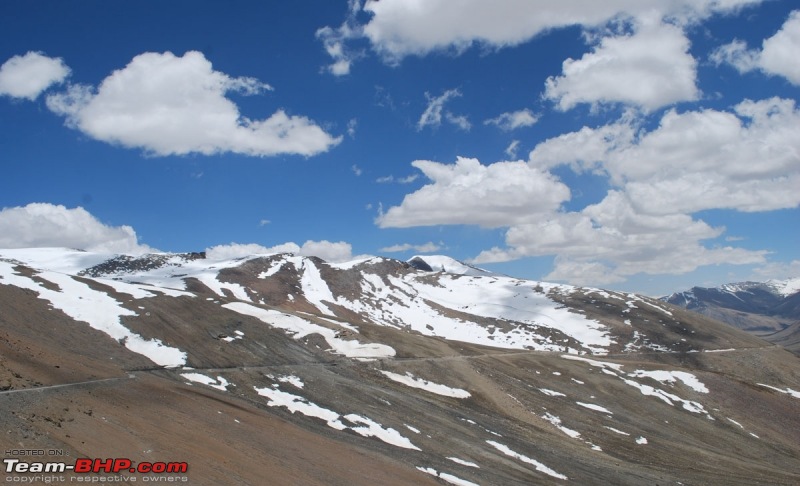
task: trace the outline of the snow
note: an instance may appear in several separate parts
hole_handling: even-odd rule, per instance
[[[367,417],[355,414],[350,414],[343,416],[332,410],[324,408],[300,396],[269,387],[260,388],[254,387],[257,393],[268,398],[267,406],[274,406],[285,407],[292,413],[298,412],[306,416],[318,418],[326,421],[327,425],[337,430],[344,430],[349,429],[365,437],[374,437],[386,443],[394,446],[408,449],[419,450],[410,440],[403,436],[395,429],[385,427]],[[356,426],[347,426],[340,420],[342,418]]]
[[[319,418],[326,421],[327,425],[337,430],[343,430],[347,428],[339,419],[340,415],[334,411],[321,407],[314,403],[309,401],[303,397],[268,387],[262,388],[254,387],[257,393],[262,396],[269,398],[267,405],[272,407],[277,406],[286,408],[293,414],[297,412],[303,415],[311,417]]]
[[[441,473],[432,468],[426,468],[417,466],[416,469],[420,470],[420,471],[433,476],[441,479],[448,483],[453,484],[457,486],[480,486],[475,483],[461,479],[457,477],[447,473],[441,472]]]
[[[445,385],[439,384],[415,377],[409,372],[404,375],[382,370],[379,372],[392,380],[403,384],[413,388],[422,389],[429,392],[440,395],[457,398],[468,398],[472,395],[468,391],[461,389],[449,387]]]
[[[152,292],[156,292],[171,297],[178,297],[183,296],[194,297],[194,294],[184,291],[167,288],[155,287],[150,285],[134,284],[121,281],[103,278],[96,278],[95,281],[113,288],[116,292],[130,295],[135,299],[154,297],[158,295]]]
[[[176,348],[164,345],[159,339],[146,339],[126,328],[121,321],[122,316],[139,316],[136,312],[123,307],[120,303],[104,292],[94,290],[86,284],[66,274],[49,271],[38,272],[37,277],[57,285],[60,290],[56,291],[48,289],[38,282],[14,272],[12,263],[0,260],[0,274],[3,278],[3,283],[13,285],[36,292],[40,298],[49,301],[52,307],[60,310],[75,320],[88,323],[91,327],[104,333],[123,344],[131,351],[145,356],[158,365],[169,367],[180,366],[186,364],[186,353]]]
[[[422,433],[418,429],[407,424],[404,424],[404,426],[414,433],[418,434]]]
[[[276,264],[272,265],[267,271],[261,272],[258,276],[259,279],[265,279],[270,277],[274,275],[279,271],[280,271],[286,261],[281,261]]]
[[[403,448],[417,450],[421,450],[413,444],[410,440],[403,436],[396,430],[392,428],[386,428],[370,419],[366,417],[354,414],[349,414],[343,417],[350,422],[356,424],[363,424],[359,427],[350,427],[351,430],[365,437],[375,437],[388,444]]]
[[[695,413],[704,413],[708,415],[705,409],[700,403],[683,399],[675,395],[653,387],[648,385],[641,384],[632,380],[622,378],[623,382],[640,390],[641,393],[646,396],[655,396],[673,407],[675,402],[681,403],[685,410]]]
[[[487,440],[486,442],[507,456],[515,458],[523,462],[533,465],[536,470],[558,479],[566,480],[568,479],[565,475],[561,474],[546,466],[540,462],[516,452],[511,449],[507,446],[491,440]]]
[[[703,383],[698,380],[696,376],[688,372],[656,370],[654,371],[637,370],[627,375],[633,377],[647,377],[663,383],[667,382],[671,384],[677,380],[682,382],[685,385],[700,393],[709,393],[708,389]]]
[[[727,418],[727,420],[733,423],[739,427],[740,429],[744,429],[744,427],[738,422],[730,418]]]
[[[612,412],[605,408],[601,406],[594,404],[579,402],[575,402],[579,405],[586,408],[597,411],[609,414],[613,414]]]
[[[607,426],[603,426],[607,429],[612,431],[613,432],[621,435],[630,436],[630,434],[620,430]]]
[[[581,361],[586,362],[593,366],[603,368],[608,368],[616,371],[620,371],[623,366],[622,364],[606,362],[591,359],[572,355],[561,355],[562,358],[577,361]]]
[[[292,375],[288,375],[286,376],[282,376],[277,378],[278,381],[282,383],[288,383],[300,389],[304,388],[304,383],[299,377]]]
[[[775,292],[784,297],[790,296],[800,291],[800,277],[780,281],[776,280],[769,280],[767,283]]]
[[[607,327],[580,314],[572,312],[543,294],[537,282],[529,282],[503,277],[475,277],[444,274],[424,274],[388,275],[385,280],[379,275],[364,273],[361,283],[361,295],[350,300],[340,296],[335,303],[356,313],[364,314],[378,324],[398,328],[407,328],[425,335],[501,348],[549,351],[565,351],[566,345],[552,340],[549,336],[551,329],[556,329],[580,342],[583,346],[568,350],[574,353],[589,351],[603,355],[611,342]],[[469,320],[468,316],[457,318],[444,315],[442,308],[463,314],[468,313],[480,317],[513,323],[508,330],[501,327],[488,327],[483,324]]]
[[[447,459],[462,465],[475,468],[480,468],[477,464],[455,457],[447,457]]]
[[[548,412],[541,417],[553,425],[571,438],[576,439],[581,436],[580,432],[568,428],[562,425],[560,417],[553,415]]]
[[[425,256],[415,256],[408,260],[420,259],[426,263],[432,268],[434,272],[442,272],[456,275],[479,276],[487,276],[496,275],[491,272],[469,265],[463,263],[450,257],[442,255],[427,255]]]
[[[364,264],[373,264],[382,262],[384,259],[380,257],[369,256],[369,257],[360,258],[353,260],[345,262],[333,263],[327,263],[330,267],[335,269],[342,270],[349,270],[359,265]]]
[[[794,390],[790,388],[781,389],[779,388],[764,384],[758,383],[759,386],[762,386],[785,394],[789,394],[791,396],[795,398],[800,398],[800,392]]]
[[[115,254],[93,253],[63,248],[27,248],[25,249],[0,249],[0,257],[18,261],[32,268],[39,269],[44,269],[56,272],[74,275],[85,269],[99,264],[116,256]]]
[[[226,391],[229,383],[225,378],[219,376],[215,379],[199,373],[181,373],[181,376],[185,378],[190,381],[203,384],[222,391]]]
[[[676,403],[681,403],[684,409],[693,413],[699,413],[706,414],[707,418],[714,420],[701,404],[697,402],[683,399],[678,396],[654,387],[637,382],[617,373],[622,373],[622,364],[604,362],[572,355],[562,355],[561,357],[567,359],[586,362],[593,366],[602,368],[603,373],[620,378],[627,385],[637,388],[644,396],[653,396],[672,406]],[[708,393],[708,389],[693,375],[685,372],[671,371],[651,371],[637,370],[636,372],[628,374],[629,377],[647,377],[661,381],[673,382],[679,380],[696,391],[702,393]]]
[[[364,358],[391,357],[395,355],[395,350],[387,345],[372,343],[363,344],[355,340],[349,341],[340,339],[335,331],[298,317],[273,310],[264,309],[242,302],[234,302],[222,305],[222,307],[244,315],[255,317],[273,327],[281,329],[293,335],[295,339],[300,339],[311,334],[318,334],[323,337],[334,352],[352,358]]]
[[[658,305],[639,296],[635,294],[627,294],[627,297],[632,300],[627,302],[628,308],[639,308],[632,303],[634,302],[639,302],[654,308],[658,310],[667,315],[672,316],[672,312]]]
[[[323,302],[324,299],[331,303],[336,301],[329,288],[315,264],[312,260],[299,257],[300,264],[295,266],[302,269],[301,281],[300,281],[305,299],[316,307],[324,314],[331,315],[336,315]]]
[[[561,396],[565,397],[566,395],[562,393],[555,391],[543,388],[539,388],[539,392],[540,391],[546,395],[547,395],[552,397]]]
[[[643,445],[649,444],[646,438],[641,436],[635,440],[636,444]]]

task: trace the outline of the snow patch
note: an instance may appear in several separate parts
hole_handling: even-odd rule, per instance
[[[462,389],[454,388],[439,384],[415,377],[409,372],[403,375],[387,371],[380,370],[381,373],[392,380],[403,384],[413,388],[422,389],[435,394],[457,398],[468,398],[472,395],[467,391]]]
[[[558,479],[567,480],[567,477],[546,466],[540,462],[516,452],[511,449],[507,446],[491,440],[487,440],[486,442],[504,454],[534,466],[536,470]]]
[[[300,339],[311,334],[320,334],[335,353],[352,358],[368,358],[391,357],[395,355],[395,350],[389,346],[377,343],[361,343],[356,340],[344,340],[338,337],[338,333],[332,330],[298,317],[273,310],[264,309],[242,302],[232,302],[221,306],[238,313],[256,318],[276,328],[282,329],[288,333],[293,334],[294,339]]]
[[[222,391],[227,391],[227,387],[230,383],[223,377],[219,376],[215,379],[199,373],[181,373],[180,377],[181,376],[185,378],[190,381],[203,384]]]

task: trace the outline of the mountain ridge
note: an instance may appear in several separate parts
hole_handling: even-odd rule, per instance
[[[796,353],[800,353],[800,277],[781,280],[769,280],[765,282],[749,282],[730,283],[711,288],[695,287],[687,291],[675,293],[660,299],[666,302],[683,307],[716,319],[763,338],[771,342],[782,345]]]
[[[191,484],[261,484],[264,477],[286,478],[287,483],[409,484],[441,481],[457,484],[559,484],[563,482],[625,484],[672,482],[716,484],[797,484],[800,448],[800,360],[786,351],[722,323],[654,299],[627,293],[529,281],[498,275],[471,275],[420,270],[408,262],[378,257],[339,264],[290,254],[255,255],[239,259],[213,260],[192,254],[123,258],[62,249],[0,250],[0,398],[10,410],[0,416],[10,442],[30,447],[54,446],[81,457],[108,457],[112,450],[137,462],[169,455],[189,462]],[[271,435],[280,429],[285,441]]]

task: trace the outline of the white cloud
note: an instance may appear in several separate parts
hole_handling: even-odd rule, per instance
[[[352,138],[355,138],[356,131],[357,125],[357,119],[352,119],[348,121],[347,126],[347,131],[348,135]]]
[[[530,166],[523,162],[500,162],[485,166],[475,159],[459,157],[455,164],[446,164],[430,161],[416,161],[411,163],[433,182],[406,196],[402,203],[379,215],[377,221],[380,227],[404,227],[446,224],[473,224],[488,227],[501,227],[525,222],[558,209],[560,205],[570,197],[569,189],[552,175]]]
[[[779,31],[771,37],[763,41],[761,50],[749,49],[743,41],[737,40],[722,46],[712,53],[711,58],[718,65],[724,63],[730,64],[742,73],[758,69],[767,74],[783,76],[795,85],[800,85],[800,63],[796,62],[800,50],[800,10],[794,10],[790,15]]]
[[[800,139],[796,135],[800,130],[800,111],[795,106],[795,100],[772,98],[758,101],[747,100],[735,106],[733,112],[710,110],[690,111],[683,113],[671,110],[664,114],[657,128],[649,132],[639,131],[634,120],[622,120],[596,129],[586,128],[545,141],[530,153],[530,163],[537,167],[548,168],[568,163],[575,168],[601,170],[608,174],[613,185],[624,188],[636,210],[648,214],[692,213],[709,209],[730,209],[752,212],[796,207],[800,200]]]
[[[388,63],[395,64],[408,55],[425,55],[435,51],[463,52],[474,45],[496,48],[518,45],[550,30],[577,25],[590,28],[601,26],[616,19],[630,17],[655,16],[683,24],[695,22],[717,13],[731,12],[746,5],[757,4],[763,0],[610,0],[606,1],[564,0],[557,2],[535,2],[528,0],[497,0],[490,2],[483,0],[367,0],[362,9],[372,17],[363,26],[354,21],[360,2],[351,2],[351,9],[343,28],[333,29],[326,35],[319,35],[335,62],[353,62],[343,49],[328,49],[328,44],[336,45],[364,37],[370,41],[373,49]]]
[[[438,251],[441,249],[441,246],[436,244],[432,242],[428,242],[420,245],[414,245],[407,243],[394,245],[387,247],[382,248],[378,251],[389,253],[403,252],[407,251],[412,250],[419,253],[430,253]]]
[[[38,52],[31,51],[22,56],[15,56],[6,61],[0,68],[0,96],[4,95],[16,98],[23,98],[33,101],[44,91],[51,86],[63,82],[71,72],[61,58],[50,58]]]
[[[564,281],[579,285],[603,285],[619,282],[637,273],[656,274],[684,274],[705,265],[762,263],[765,259],[766,251],[753,251],[729,247],[706,248],[701,242],[720,236],[725,228],[714,228],[685,214],[653,216],[637,213],[624,193],[612,190],[604,200],[579,212],[552,214],[548,219],[533,223],[511,226],[506,235],[507,249],[494,248],[478,255],[473,261],[478,264],[499,261],[508,261],[528,256],[556,255],[555,267],[544,279]]]
[[[331,242],[326,240],[314,241],[308,240],[302,246],[298,254],[304,256],[316,256],[328,262],[343,262],[352,260],[355,258],[352,254],[352,248],[351,244],[344,242]]]
[[[301,246],[293,242],[289,242],[270,247],[254,244],[245,244],[233,243],[206,248],[207,257],[211,259],[232,259],[262,254],[291,253],[302,256],[316,256],[328,262],[340,262],[349,261],[362,256],[352,256],[352,246],[345,242],[331,242],[326,240],[318,241],[308,240]]]
[[[569,281],[578,284],[605,284],[617,282],[637,273],[660,274],[684,274],[704,265],[764,263],[767,252],[726,246],[708,246],[703,242],[724,236],[725,227],[715,228],[691,216],[697,212],[714,209],[761,211],[798,207],[800,201],[800,138],[800,114],[793,100],[773,98],[759,101],[747,100],[734,107],[733,111],[701,110],[682,113],[672,110],[663,115],[658,127],[650,131],[640,129],[637,119],[629,117],[595,129],[589,127],[542,142],[530,153],[530,164],[543,170],[567,164],[576,172],[589,171],[606,175],[615,187],[602,201],[577,212],[551,214],[546,218],[524,224],[511,224],[506,234],[507,248],[495,248],[482,252],[473,260],[477,263],[512,260],[528,256],[556,255],[555,268],[544,278]]]
[[[445,117],[448,122],[462,130],[467,131],[471,130],[471,124],[468,119],[465,115],[455,115],[450,112],[445,112]]]
[[[376,182],[381,183],[393,183],[395,182],[401,184],[408,184],[413,182],[418,179],[418,174],[412,174],[408,176],[403,178],[396,178],[393,175],[383,176],[376,179]]]
[[[502,114],[494,118],[485,120],[484,125],[495,125],[501,129],[506,131],[510,131],[518,128],[532,126],[539,120],[539,117],[533,113],[530,109],[524,109],[519,111],[502,113]]]
[[[471,125],[465,116],[455,115],[448,111],[444,111],[444,104],[454,98],[461,97],[462,95],[459,89],[451,89],[445,91],[441,96],[435,97],[426,92],[425,95],[428,100],[428,105],[423,113],[417,123],[417,129],[421,130],[426,127],[438,128],[442,122],[442,115],[444,114],[445,120],[464,130],[469,130]]]
[[[98,140],[143,149],[150,154],[162,156],[194,153],[209,154],[231,152],[254,156],[270,156],[280,154],[296,154],[308,156],[326,151],[340,142],[342,137],[334,138],[306,117],[289,116],[281,109],[265,120],[254,120],[241,116],[237,106],[225,96],[229,91],[250,95],[273,89],[268,85],[247,77],[234,78],[215,70],[202,53],[191,51],[179,58],[171,53],[145,53],[137,56],[125,67],[109,75],[96,90],[86,86],[72,86],[68,92],[48,96],[47,105],[54,112],[67,117],[67,124]]]
[[[800,260],[795,260],[788,262],[769,262],[762,266],[754,270],[754,276],[749,280],[759,281],[772,279],[777,280],[781,280],[800,277]]]
[[[352,64],[360,55],[358,52],[354,52],[349,49],[346,42],[355,38],[361,37],[361,26],[357,24],[355,17],[361,7],[361,0],[349,0],[348,5],[348,14],[345,20],[339,28],[333,28],[328,26],[318,29],[315,35],[322,42],[327,54],[332,58],[333,62],[324,68],[326,71],[335,76],[344,76],[349,74]]]
[[[714,227],[694,215],[705,210],[764,211],[800,207],[800,120],[800,112],[791,99],[772,98],[758,101],[745,100],[728,111],[706,109],[683,112],[667,111],[655,128],[644,128],[643,118],[627,113],[617,121],[595,128],[588,127],[544,141],[530,152],[528,163],[501,162],[482,167],[475,159],[459,159],[454,166],[417,160],[413,165],[433,182],[406,196],[401,204],[379,214],[376,223],[382,227],[403,227],[445,224],[466,224],[507,228],[504,245],[481,252],[472,262],[479,263],[508,261],[531,256],[555,256],[555,266],[546,279],[565,280],[575,284],[599,285],[620,282],[635,274],[684,274],[705,265],[732,264],[764,264],[768,251],[729,246],[724,227]],[[613,188],[601,202],[566,213],[560,204],[569,199],[569,190],[548,171],[565,164],[577,173],[589,171],[606,179]]]
[[[3,208],[0,212],[0,248],[59,247],[73,248],[99,252],[138,254],[155,251],[148,246],[139,243],[135,231],[129,226],[107,226],[81,207],[69,209],[62,205],[55,205],[47,203],[32,203],[22,207]]]
[[[621,103],[634,105],[648,111],[677,102],[695,100],[700,96],[696,84],[696,61],[688,52],[690,42],[680,27],[647,19],[634,26],[635,32],[631,34],[603,37],[595,48],[578,60],[568,59],[563,62],[563,74],[558,77],[549,77],[546,82],[545,97],[554,101],[560,110],[566,111],[581,103],[595,105],[609,103]]]
[[[517,157],[517,152],[520,144],[520,140],[513,140],[509,145],[504,151],[507,156],[512,159]]]

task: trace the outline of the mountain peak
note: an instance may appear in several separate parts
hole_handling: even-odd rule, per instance
[[[465,263],[448,256],[442,255],[417,255],[408,260],[408,263],[419,270],[425,271],[442,272],[456,275],[479,276],[492,276],[497,274]]]

